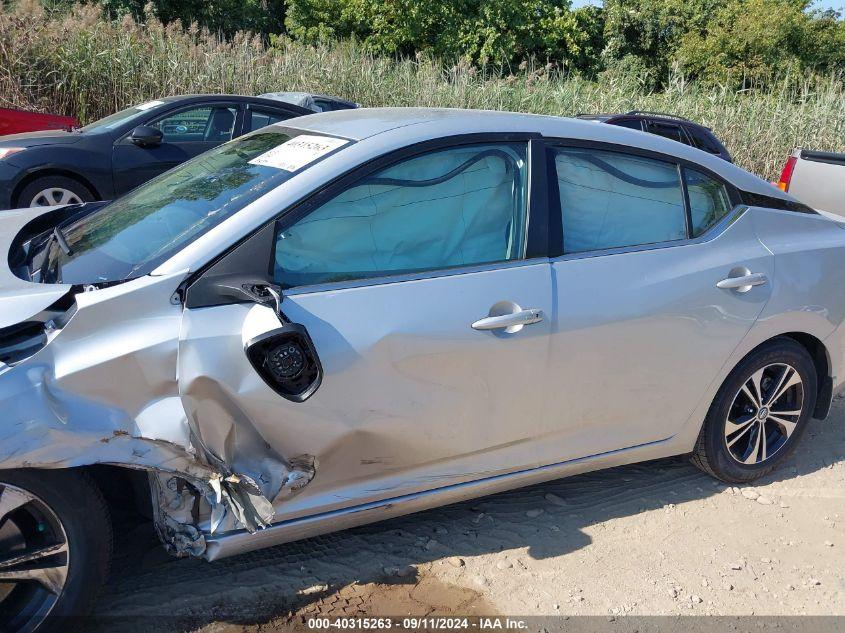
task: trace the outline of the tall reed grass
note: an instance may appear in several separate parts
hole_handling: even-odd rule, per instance
[[[738,164],[769,179],[775,178],[788,152],[796,145],[827,151],[845,151],[845,88],[839,79],[813,80],[786,78],[774,89],[739,92],[690,84],[676,77],[663,92],[645,92],[634,77],[606,74],[597,82],[558,74],[546,67],[525,68],[510,76],[463,66],[445,68],[429,58],[395,60],[370,56],[353,42],[313,47],[279,38],[270,46],[251,34],[239,33],[228,42],[199,29],[150,19],[143,23],[105,19],[94,6],[78,6],[69,13],[50,15],[35,0],[19,0],[12,8],[0,2],[0,105],[74,114],[85,123],[130,105],[167,94],[220,93],[255,94],[268,91],[297,90],[333,93],[368,106],[434,106],[509,110],[560,115],[604,111],[650,110],[677,113],[710,126],[729,148]]]

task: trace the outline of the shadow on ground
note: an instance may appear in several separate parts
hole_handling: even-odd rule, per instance
[[[268,623],[271,631],[277,623],[310,614],[339,615],[426,613],[493,614],[494,610],[475,590],[447,585],[418,571],[429,563],[443,561],[460,567],[463,558],[510,549],[523,549],[532,558],[560,557],[592,542],[583,529],[604,521],[712,496],[725,487],[693,467],[685,458],[656,461],[585,474],[247,554],[213,563],[189,559],[171,559],[164,553],[147,525],[120,535],[112,578],[99,604],[95,622],[85,627],[90,630],[191,630],[215,623],[213,630],[238,630],[241,625]],[[806,474],[845,459],[845,403],[840,400],[828,422],[813,421],[794,456],[762,482],[775,482]]]

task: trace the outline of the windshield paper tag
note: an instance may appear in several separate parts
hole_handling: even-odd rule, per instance
[[[164,101],[156,100],[148,102],[135,106],[135,110],[144,111],[166,103]]]
[[[348,140],[338,138],[310,135],[300,135],[262,154],[247,162],[254,165],[267,166],[292,172],[296,171],[338,148],[348,144]]]

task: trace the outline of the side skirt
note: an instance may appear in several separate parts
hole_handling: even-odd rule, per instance
[[[531,469],[518,471],[453,485],[277,523],[254,533],[239,531],[205,536],[207,546],[203,557],[212,561],[260,549],[362,525],[530,485],[587,472],[682,454],[685,449],[679,449],[674,437],[644,444]]]

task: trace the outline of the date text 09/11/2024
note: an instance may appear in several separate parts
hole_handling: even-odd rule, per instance
[[[414,630],[466,630],[470,629],[487,630],[524,630],[528,628],[528,623],[523,619],[504,617],[479,617],[475,618],[461,617],[445,617],[428,616],[424,617],[405,617],[401,619],[385,617],[308,618],[306,627],[311,630],[326,630],[331,629],[354,630],[387,630],[391,629]]]

